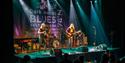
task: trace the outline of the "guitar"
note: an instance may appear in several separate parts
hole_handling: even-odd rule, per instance
[[[69,38],[73,36],[73,33],[67,33],[67,37]]]

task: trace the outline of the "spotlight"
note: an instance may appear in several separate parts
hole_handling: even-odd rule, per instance
[[[77,18],[76,15],[77,17],[76,11],[73,4],[72,0],[70,0],[70,14],[69,19],[69,23],[73,23],[76,28],[77,30],[78,28]]]
[[[92,3],[92,1],[89,2]]]
[[[96,0],[93,2],[97,3],[97,1]]]

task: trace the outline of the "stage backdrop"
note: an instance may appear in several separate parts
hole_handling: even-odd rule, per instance
[[[78,22],[78,26],[75,26],[76,30],[76,31],[81,30],[87,37],[87,39],[90,45],[92,45],[94,41],[95,42],[101,44],[99,43],[104,43],[109,44],[110,42],[107,37],[106,34],[104,27],[102,24],[105,24],[102,21],[104,20],[102,19],[100,14],[99,16],[94,2],[95,1],[85,0],[86,1],[78,0],[13,0],[13,11],[14,29],[14,38],[38,38],[38,33],[37,33],[39,28],[40,28],[41,23],[45,23],[49,24],[51,32],[52,33],[56,36],[60,36],[57,34],[60,34],[59,31],[62,27],[65,31],[68,26],[69,26],[70,22],[75,21],[76,21],[77,24]],[[101,2],[98,1],[99,5],[101,5]],[[98,7],[101,9],[103,9],[100,6]],[[102,10],[97,10],[99,11],[101,11]],[[92,2],[94,3],[91,3]]]
[[[64,11],[55,3],[57,2],[51,2],[51,0],[50,1],[48,0],[29,0],[31,1],[27,0],[29,1],[25,0],[13,0],[13,14],[14,18],[13,16],[14,22],[14,38],[29,38],[38,37],[38,33],[37,33],[39,28],[40,28],[41,23],[47,23],[50,27],[51,31],[54,35],[58,36],[59,30],[61,28],[66,28],[66,27],[68,24],[68,19],[69,18],[65,17]]]

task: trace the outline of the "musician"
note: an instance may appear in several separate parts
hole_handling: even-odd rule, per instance
[[[50,41],[49,41],[51,33],[50,31],[50,27],[48,23],[46,23],[45,30],[46,34],[45,37],[46,47],[49,48],[50,46]]]
[[[45,23],[42,23],[38,31],[40,42],[40,46],[44,46],[45,47],[46,46],[45,43],[46,31],[45,29],[46,27]]]
[[[79,42],[80,47],[83,43],[83,32],[82,34],[81,29],[80,31],[79,29],[77,38],[79,41]]]
[[[50,43],[49,47],[53,47],[53,43],[55,38],[54,34],[50,34],[49,41],[49,45]]]
[[[58,38],[55,36],[54,35],[53,44],[53,48],[59,48],[60,45],[59,42]]]
[[[64,29],[62,27],[60,30],[60,38],[61,46],[64,47],[65,46],[66,34]]]
[[[74,40],[73,37],[74,32],[75,34],[75,28],[73,23],[72,22],[68,28],[67,28],[66,32],[69,39],[69,43],[70,47],[71,47]]]
[[[93,44],[95,47],[96,43],[96,27],[94,26],[92,26],[93,36],[94,37],[93,40]]]
[[[39,34],[44,33],[45,29],[45,23],[42,23],[38,31]]]

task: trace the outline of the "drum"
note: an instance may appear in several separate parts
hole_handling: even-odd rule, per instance
[[[55,48],[59,48],[59,41],[58,40],[54,40],[53,43],[53,47]]]

